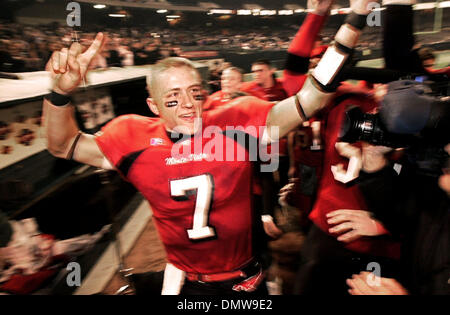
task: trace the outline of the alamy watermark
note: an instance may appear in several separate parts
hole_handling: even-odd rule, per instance
[[[370,272],[371,273],[367,275],[366,283],[370,286],[380,286],[381,284],[381,267],[379,263],[375,262],[370,262],[367,266],[366,270]]]
[[[366,20],[368,27],[381,26],[381,6],[379,3],[375,2],[371,2],[367,4],[367,9],[372,11],[368,14]]]
[[[71,11],[67,16],[66,21],[67,25],[71,27],[77,26],[81,26],[81,8],[79,3],[75,2],[71,2],[67,4],[66,9],[67,11]]]
[[[81,268],[79,264],[75,262],[71,262],[67,265],[66,270],[70,271],[66,277],[66,282],[69,287],[73,287],[75,286],[80,287],[81,285]]]
[[[279,148],[279,144],[278,139],[279,131],[278,127],[271,127],[269,132],[266,126],[227,126],[223,129],[217,126],[212,125],[202,128],[202,118],[196,118],[194,122],[194,130],[200,130],[192,136],[188,133],[183,133],[183,127],[175,128],[172,137],[178,139],[173,145],[171,151],[171,157],[165,159],[166,165],[171,165],[182,164],[195,161],[247,161],[254,162],[258,161],[262,162],[260,168],[261,172],[275,172],[278,168],[279,162],[278,158]],[[159,138],[152,138],[150,145],[160,145]],[[269,146],[269,138],[272,140]]]

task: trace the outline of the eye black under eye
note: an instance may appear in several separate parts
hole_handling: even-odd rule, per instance
[[[197,100],[204,100],[205,98],[203,94],[198,94],[200,95],[194,95],[194,99]]]

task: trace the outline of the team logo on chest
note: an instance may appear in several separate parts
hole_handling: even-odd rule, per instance
[[[153,146],[163,145],[164,141],[163,143],[163,139],[159,138],[151,138],[150,141],[150,145]]]

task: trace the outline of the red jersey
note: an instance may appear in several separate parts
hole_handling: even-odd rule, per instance
[[[337,236],[328,232],[330,225],[328,225],[326,214],[332,211],[340,209],[367,210],[365,201],[357,185],[344,184],[334,179],[330,166],[342,163],[346,169],[348,163],[348,159],[341,156],[337,151],[335,147],[340,132],[345,111],[352,105],[357,105],[365,112],[369,112],[377,106],[376,102],[370,98],[362,94],[356,95],[356,94],[339,103],[340,104],[330,110],[326,123],[324,159],[323,168],[316,201],[309,218],[323,231],[335,237]],[[361,238],[344,245],[349,249],[358,252],[394,258],[398,257],[400,247],[399,243],[384,239],[372,238]]]
[[[323,16],[312,13],[308,13],[306,17],[290,45],[288,49],[288,56],[285,69],[283,72],[283,76],[280,80],[288,96],[291,96],[297,93],[303,85],[306,79],[309,66],[309,59],[315,57],[321,54],[326,50],[326,46],[314,47],[317,37],[328,15]]]
[[[308,124],[303,124],[294,131],[293,148],[293,153],[294,163],[298,173],[297,175],[299,180],[294,202],[299,209],[310,213],[315,199],[319,180],[321,178],[323,159],[324,154],[323,149],[324,128],[322,128],[323,122],[315,118],[309,120]],[[318,124],[318,135],[315,135],[310,124],[313,123]]]
[[[151,204],[156,225],[169,261],[178,268],[187,272],[209,274],[237,270],[252,259],[252,228],[251,193],[252,167],[247,148],[232,136],[227,136],[226,126],[243,126],[246,135],[256,138],[260,137],[269,111],[273,104],[251,97],[242,97],[233,101],[233,106],[204,113],[202,117],[202,132],[208,127],[217,126],[218,131],[209,137],[196,135],[175,143],[170,138],[162,121],[158,118],[151,118],[135,115],[120,116],[107,124],[96,138],[97,144],[104,154],[118,170],[124,176],[138,189]],[[227,155],[222,161],[213,159],[213,154],[220,154],[221,148]],[[232,148],[235,155],[227,156]],[[215,147],[210,146],[213,138]],[[242,155],[246,159],[238,159]]]
[[[450,76],[450,66],[447,67],[439,69],[428,68],[427,71],[431,74],[444,74],[448,76]]]
[[[232,99],[226,98],[222,90],[220,90],[210,95],[207,99],[203,106],[203,110],[212,110],[223,106],[228,104]]]
[[[282,81],[276,78],[274,86],[268,88],[264,88],[255,82],[246,82],[242,83],[240,90],[254,96],[264,100],[272,102],[279,101],[287,98],[288,96],[287,92],[284,89]]]

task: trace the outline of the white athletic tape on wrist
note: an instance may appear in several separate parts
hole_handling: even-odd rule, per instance
[[[351,49],[354,48],[359,38],[361,31],[353,27],[349,24],[343,24],[339,29],[335,36],[335,41],[342,45],[347,47]]]
[[[297,95],[300,103],[307,118],[311,117],[318,111],[323,108],[327,105],[334,95],[334,92],[328,93],[324,92],[317,87],[313,82],[314,79],[309,76],[308,77],[304,84],[302,88]]]
[[[270,215],[262,215],[261,218],[262,222],[273,222],[273,217]]]
[[[343,53],[339,51],[333,46],[328,48],[324,55],[314,70],[312,74],[316,80],[324,86],[328,86],[339,72],[348,57],[348,54]]]
[[[414,0],[383,0],[382,3],[383,6],[388,5],[411,5],[416,3],[418,1]]]

